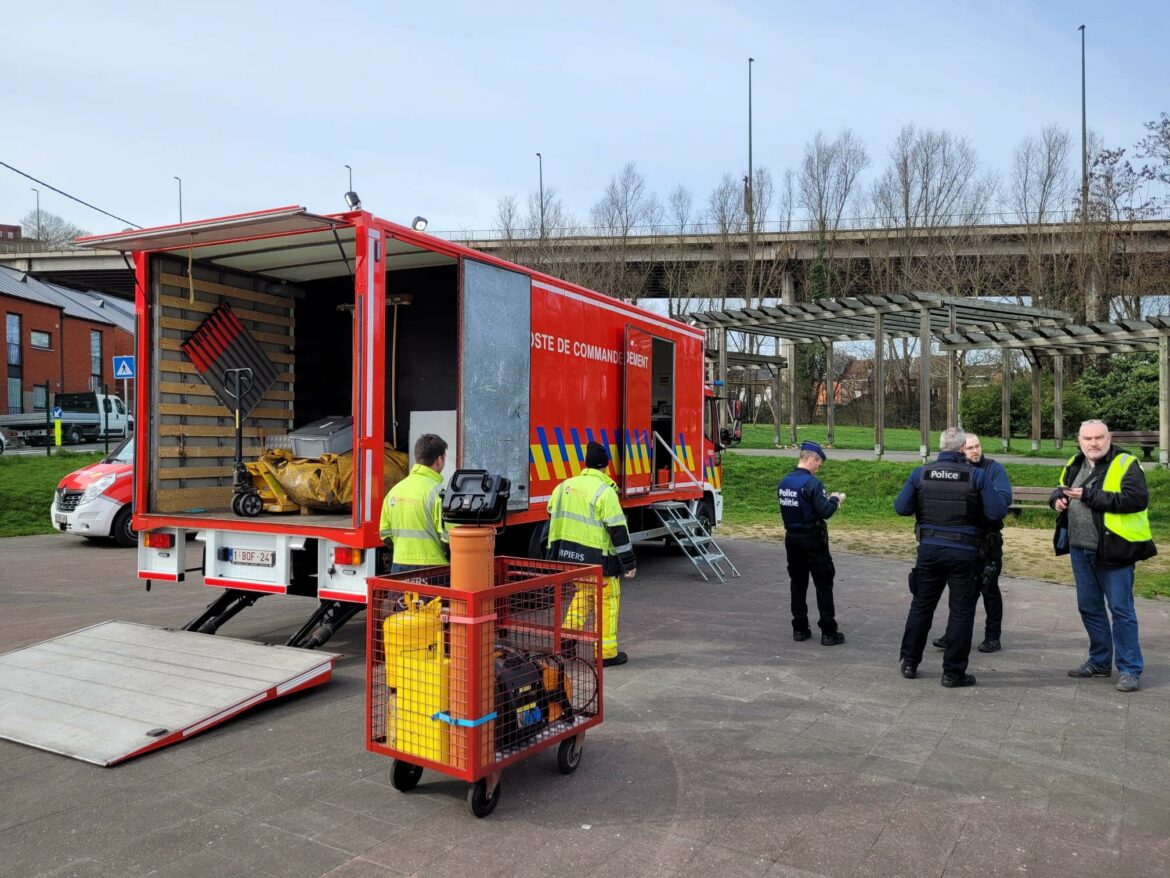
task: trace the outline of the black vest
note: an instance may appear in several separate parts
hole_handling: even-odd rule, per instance
[[[931,527],[952,528],[978,528],[985,531],[987,522],[983,514],[980,492],[975,488],[975,468],[965,461],[945,461],[934,463],[923,467],[917,489],[917,502],[916,519],[918,523],[920,537],[931,536]],[[962,542],[978,543],[978,537],[973,537]]]

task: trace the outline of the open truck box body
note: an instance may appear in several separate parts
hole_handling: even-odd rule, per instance
[[[650,528],[647,505],[658,500],[708,501],[719,518],[712,443],[704,434],[703,331],[573,285],[358,211],[325,216],[291,207],[201,222],[85,239],[86,245],[132,252],[136,268],[139,374],[135,528],[197,530],[205,541],[205,581],[211,585],[363,601],[374,552],[345,579],[331,559],[334,547],[378,548],[384,442],[407,453],[420,432],[439,432],[450,443],[449,466],[480,468],[503,474],[513,482],[508,524],[522,548],[529,533],[547,519],[546,502],[558,482],[582,469],[586,442],[601,441],[612,449],[611,475],[618,483],[634,532]],[[244,461],[256,460],[265,439],[333,414],[353,416],[353,504],[348,511],[241,518],[231,511],[234,420],[181,347],[215,308],[226,303],[275,367],[276,381],[244,422]],[[141,578],[183,579],[175,558],[139,542]],[[234,550],[251,547],[275,552],[270,571],[220,563]],[[671,444],[677,462],[652,439],[655,431]]]

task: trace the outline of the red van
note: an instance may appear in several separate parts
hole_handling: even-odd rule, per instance
[[[121,547],[137,546],[137,536],[131,524],[134,450],[133,435],[122,441],[106,458],[70,473],[60,481],[54,494],[51,510],[51,519],[55,529],[89,538],[113,538]]]

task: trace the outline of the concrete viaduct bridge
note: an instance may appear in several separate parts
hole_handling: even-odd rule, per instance
[[[645,297],[666,296],[665,276],[667,265],[700,266],[721,261],[742,274],[753,253],[756,264],[781,265],[788,294],[801,284],[799,266],[817,259],[819,235],[810,231],[762,231],[755,233],[661,233],[617,237],[593,235],[513,238],[482,238],[456,233],[444,234],[476,249],[523,264],[603,264],[618,261],[640,269],[646,278]],[[1090,234],[1095,242],[1109,235],[1111,248],[1129,254],[1170,255],[1170,219],[1155,219],[1104,227],[1079,223],[1015,224],[939,227],[914,229],[868,228],[839,230],[832,233],[832,255],[835,260],[852,260],[864,268],[873,261],[924,258],[945,253],[949,258],[972,259],[998,257],[1008,260],[1067,257],[1083,252]],[[92,289],[133,298],[133,275],[120,253],[77,250],[9,252],[0,251],[0,263],[30,273],[40,279],[78,289]]]

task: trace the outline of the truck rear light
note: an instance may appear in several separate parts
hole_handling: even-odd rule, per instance
[[[148,548],[162,549],[171,548],[175,545],[175,534],[166,532],[146,532],[143,536],[143,545]]]
[[[359,566],[362,562],[363,550],[361,549],[346,547],[335,547],[333,553],[333,558],[334,564],[344,566]]]

